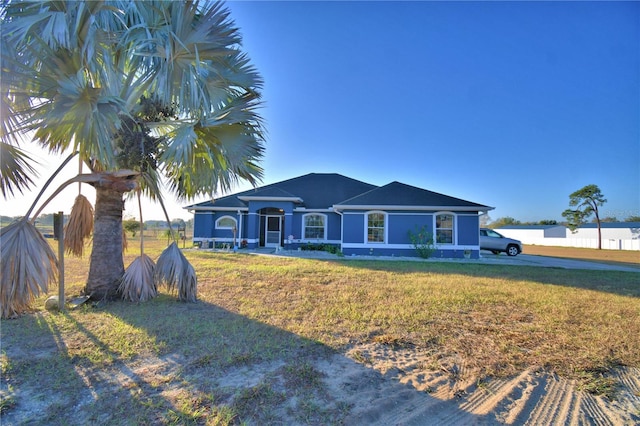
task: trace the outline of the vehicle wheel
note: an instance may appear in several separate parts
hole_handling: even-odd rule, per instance
[[[500,251],[496,250],[491,250],[491,252],[495,255],[499,255],[500,253]]]
[[[519,250],[517,246],[513,245],[509,245],[506,252],[508,256],[515,256],[519,254]]]

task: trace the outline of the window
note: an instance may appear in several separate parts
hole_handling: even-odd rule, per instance
[[[225,216],[218,218],[215,223],[216,230],[217,229],[231,229],[236,228],[236,219],[230,216]]]
[[[454,219],[453,215],[449,214],[437,214],[436,217],[436,244],[454,244]]]
[[[380,212],[375,212],[367,214],[367,242],[378,242],[383,243],[385,240],[385,214]]]
[[[316,214],[308,214],[304,216],[304,226],[303,235],[304,239],[325,239],[325,221],[326,217],[324,215]]]

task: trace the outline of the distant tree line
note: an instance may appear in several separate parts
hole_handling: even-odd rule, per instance
[[[495,220],[496,221],[487,222],[486,226],[489,228],[498,228],[506,226],[515,225],[531,226],[540,225],[559,225],[568,226],[568,222],[564,221],[549,220],[531,221],[520,221],[512,217],[501,217]],[[630,216],[622,220],[612,216],[609,217],[601,218],[600,223],[627,222],[640,222],[640,216]],[[591,222],[596,223],[595,217]]]
[[[140,222],[136,219],[131,218],[123,220],[123,225],[124,229],[135,237],[136,233],[140,231]],[[53,220],[54,214],[41,214],[36,221],[36,227],[45,228],[53,227]],[[186,221],[180,218],[172,219],[171,226],[175,231],[181,228],[193,229],[193,218]],[[160,220],[148,220],[144,222],[144,230],[163,229],[168,229],[167,222]],[[0,215],[0,227],[4,227],[17,220],[21,219],[21,216],[13,217]],[[69,215],[64,215],[64,222],[68,222]]]
[[[603,206],[607,201],[598,186],[594,184],[590,184],[580,189],[575,191],[569,195],[569,204],[570,208],[563,211],[562,216],[567,220],[562,222],[558,222],[554,220],[543,220],[536,222],[522,222],[512,217],[503,217],[491,222],[489,216],[485,214],[481,218],[481,226],[486,226],[492,228],[498,228],[513,225],[563,225],[569,228],[574,234],[580,226],[591,220],[591,223],[596,223],[598,232],[598,249],[601,249],[601,223],[612,222],[640,222],[640,216],[632,215],[621,221],[615,216],[600,217],[599,207]]]

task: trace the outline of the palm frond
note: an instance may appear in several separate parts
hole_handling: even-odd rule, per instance
[[[90,236],[93,231],[93,224],[94,212],[93,207],[87,198],[80,194],[76,198],[70,214],[69,220],[65,228],[64,239],[64,243],[67,253],[74,255],[78,257],[82,257],[86,239]]]
[[[28,154],[16,146],[4,142],[0,142],[0,190],[4,199],[10,194],[15,196],[14,189],[22,193],[33,185],[32,177],[38,176],[36,170],[32,165],[33,161]]]
[[[151,258],[144,254],[140,254],[126,269],[119,287],[118,291],[122,296],[123,299],[134,302],[145,302],[157,296],[157,287],[154,281],[154,276],[155,264]]]
[[[264,154],[261,131],[249,123],[238,123],[221,126],[198,127],[194,130],[197,135],[198,144],[190,144],[190,141],[177,138],[172,139],[171,148],[164,152],[162,158],[169,188],[177,196],[181,199],[187,199],[198,196],[207,195],[220,191],[229,191],[243,179],[255,186],[262,178],[262,168],[258,165]],[[190,158],[185,161],[184,152],[190,152]],[[175,157],[171,156],[175,152],[180,153]]]
[[[155,271],[155,280],[160,285],[165,284],[170,291],[177,291],[179,300],[189,302],[197,302],[197,278],[193,267],[184,256],[175,241],[166,248],[158,259]]]
[[[56,282],[58,271],[56,256],[46,240],[33,224],[24,219],[13,223],[4,228],[0,232],[0,318],[7,318],[15,317],[31,310],[32,303],[40,294],[48,292],[48,284]]]

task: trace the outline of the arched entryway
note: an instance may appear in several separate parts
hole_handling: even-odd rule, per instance
[[[278,247],[282,246],[284,239],[284,222],[285,218],[283,209],[273,208],[264,208],[259,210],[260,222],[260,230],[259,247]]]

